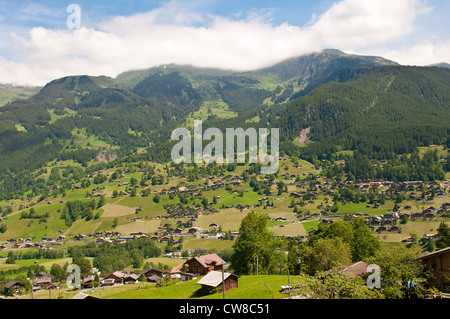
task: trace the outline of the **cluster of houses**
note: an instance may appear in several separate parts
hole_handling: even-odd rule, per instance
[[[55,238],[53,237],[44,237],[38,242],[33,242],[32,238],[17,238],[19,239],[13,238],[7,239],[6,242],[0,245],[0,250],[11,249],[34,248],[41,248],[39,249],[49,248],[53,246],[61,245],[66,237],[63,234]]]
[[[449,217],[449,213],[450,203],[445,203],[439,208],[435,208],[433,205],[419,212],[387,212],[381,215],[372,215],[359,213],[355,213],[350,216],[352,218],[364,217],[368,226],[374,231],[379,233],[384,232],[401,232],[401,228],[399,225],[399,221],[405,218],[414,220],[415,219],[430,219],[440,217]],[[325,224],[330,224],[334,222],[334,220],[330,218],[320,218],[320,221]],[[406,206],[405,209],[411,208],[410,206]]]
[[[156,283],[165,279],[186,281],[198,278],[204,276],[198,283],[207,289],[216,288],[224,283],[225,291],[238,287],[238,276],[224,271],[228,268],[228,264],[216,254],[208,254],[189,258],[183,263],[173,267],[169,270],[163,270],[153,267],[146,267],[137,274],[126,271],[116,271],[102,278],[98,269],[92,269],[91,274],[81,279],[81,289],[89,289],[99,284],[103,287],[122,285],[133,284],[143,281]],[[53,276],[41,271],[32,282],[32,292],[42,289],[52,289],[59,288],[59,285],[53,281]],[[3,293],[10,296],[19,294],[25,291],[25,285],[19,281],[11,280],[5,284]]]
[[[35,275],[36,278],[31,281],[31,288],[33,292],[38,290],[45,289],[58,289],[59,285],[53,281],[54,277],[46,272],[40,272]],[[19,294],[25,291],[25,284],[16,280],[11,280],[4,285],[3,290],[3,294],[11,296]]]
[[[151,282],[156,283],[165,279],[186,281],[195,279],[204,276],[198,283],[203,286],[208,287],[216,287],[222,284],[221,276],[217,276],[223,271],[224,273],[225,291],[238,287],[238,276],[224,272],[228,268],[228,264],[216,254],[209,254],[189,258],[183,263],[173,267],[168,270],[162,270],[151,266],[143,269],[138,274],[122,271],[116,271],[101,279],[97,272],[99,283],[103,286],[111,286],[131,284],[135,284],[141,281]],[[84,289],[93,287],[96,275],[94,273],[82,279],[81,285]]]

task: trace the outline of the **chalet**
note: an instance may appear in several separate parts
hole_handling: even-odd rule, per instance
[[[25,285],[15,280],[11,280],[4,285],[4,290],[5,294],[14,295],[12,294],[17,294],[21,292],[25,291]]]
[[[109,275],[110,276],[105,277],[105,279],[113,279],[115,284],[123,284],[124,278],[128,275],[120,271],[116,271]]]
[[[134,274],[129,274],[131,275],[126,275],[123,281],[124,284],[133,284],[137,283],[139,278],[138,275]]]
[[[398,220],[399,218],[399,216],[397,212],[388,212],[383,215],[384,220],[385,219],[390,220]]]
[[[330,219],[324,218],[320,219],[320,222],[326,225],[332,224],[334,221]]]
[[[389,219],[386,219],[382,220],[381,224],[384,226],[389,225],[393,225],[393,220]]]
[[[163,236],[162,238],[161,236],[160,242],[168,242],[170,239],[171,238],[167,236]]]
[[[379,233],[385,231],[387,231],[387,228],[385,226],[381,226],[379,227],[375,230]]]
[[[36,280],[35,278],[32,282],[32,286],[34,290],[35,286],[37,289],[41,289],[42,287],[51,285],[53,281],[53,276],[48,274],[44,272],[40,272],[36,274]]]
[[[124,242],[129,241],[134,239],[134,236],[130,235],[131,236],[120,236],[116,238],[116,242]]]
[[[112,241],[108,238],[100,237],[96,239],[96,243],[99,244],[106,242],[110,242]]]
[[[108,278],[101,281],[103,287],[104,286],[113,286],[117,283],[116,282],[114,278]]]
[[[411,218],[415,219],[422,218],[422,212],[415,212],[410,215],[411,217]]]
[[[151,281],[149,277],[156,276],[160,278],[166,273],[166,271],[151,267],[148,267],[139,272],[139,276],[140,278],[143,274],[147,280],[147,281]]]
[[[200,231],[201,229],[197,227],[191,227],[188,231],[188,233],[194,234]]]
[[[429,212],[427,212],[423,214],[423,218],[433,218],[435,217],[435,213]]]
[[[413,237],[405,237],[400,241],[403,242],[407,242],[408,243],[413,242]]]
[[[204,275],[211,271],[217,270],[221,270],[222,266],[226,264],[226,262],[220,258],[217,254],[207,254],[209,255],[204,255],[196,257],[189,258],[185,263],[188,268],[190,273],[198,273]]]
[[[439,288],[450,285],[450,247],[448,247],[434,252],[423,255],[419,258],[425,265],[428,271],[430,271],[432,275],[429,280],[429,284]]]
[[[82,288],[92,288],[94,283],[95,277],[94,275],[90,275],[88,276],[87,276],[81,280],[81,284]]]
[[[213,289],[218,287],[222,288],[219,290],[222,291],[225,289],[225,292],[231,289],[238,288],[238,280],[239,276],[231,273],[224,272],[224,273],[217,271],[211,271],[196,283],[202,285],[202,288],[209,290],[209,289]]]
[[[173,266],[168,272],[170,275],[171,279],[180,279],[182,274],[185,272],[183,270],[182,272],[183,264],[179,264],[181,265]]]

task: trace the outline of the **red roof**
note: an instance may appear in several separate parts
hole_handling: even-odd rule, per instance
[[[220,258],[217,254],[213,253],[215,254],[211,254],[195,257],[190,258],[186,261],[189,262],[194,259],[198,261],[202,266],[206,268],[210,266],[210,265],[214,263],[219,266],[225,264],[226,264],[226,262]]]

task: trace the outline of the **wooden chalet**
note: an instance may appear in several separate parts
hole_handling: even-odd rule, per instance
[[[210,290],[208,289],[213,289],[219,287],[221,292],[225,288],[225,292],[231,289],[238,288],[238,276],[234,274],[225,272],[224,273],[217,271],[211,271],[197,282],[197,284],[201,284],[204,289]]]
[[[221,270],[222,266],[226,264],[226,262],[220,258],[217,254],[207,254],[209,255],[204,255],[196,257],[192,257],[188,259],[185,263],[188,268],[190,273],[198,273],[203,276],[211,271]]]
[[[423,255],[419,258],[425,265],[428,271],[430,271],[432,275],[429,280],[429,284],[442,289],[443,286],[450,286],[450,247],[448,247],[434,252]]]
[[[144,275],[147,281],[152,281],[153,283],[156,278],[155,277],[151,278],[152,276],[156,276],[160,278],[163,277],[166,272],[166,271],[151,267],[148,267],[140,271],[138,276],[140,277],[143,275]],[[158,281],[159,279],[155,280]]]

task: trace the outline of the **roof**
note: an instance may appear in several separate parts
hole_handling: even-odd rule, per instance
[[[141,274],[146,274],[148,272],[153,270],[160,273],[166,273],[166,271],[155,268],[150,266],[151,267],[148,267],[139,272],[139,276],[143,275]]]
[[[179,264],[181,265],[173,266],[169,271],[169,273],[174,274],[172,273],[177,273],[182,272],[183,264]]]
[[[196,283],[199,284],[206,286],[215,287],[219,286],[222,282],[222,272],[216,271],[211,271]],[[231,276],[238,278],[238,276],[231,273],[224,272],[223,275],[224,280],[225,280]]]
[[[78,293],[78,294],[71,298],[72,299],[99,299],[99,298],[92,296],[82,293]]]
[[[149,279],[147,280],[152,281],[158,281],[162,278],[156,275],[153,275],[147,278]]]
[[[210,266],[213,262],[214,263],[219,266],[227,263],[216,254],[214,253],[215,254],[211,254],[194,257],[188,259],[187,262],[189,262],[192,260],[197,260],[202,266],[206,268]]]
[[[353,263],[344,265],[340,267],[332,268],[334,269],[329,270],[329,273],[335,273],[347,275],[362,275],[368,272],[367,270],[368,264],[363,261]]]
[[[450,251],[450,246],[445,248],[444,248],[434,252],[428,253],[425,254],[419,257],[419,259],[426,259],[430,257],[436,256],[445,253],[449,253]]]
[[[135,274],[131,274],[131,275],[126,276],[125,280],[129,279],[130,278],[134,280],[138,280],[139,278],[139,276]]]
[[[128,275],[120,271],[116,271],[114,272],[109,276],[108,277],[114,276],[115,277],[119,278],[123,278],[127,276]]]
[[[10,289],[9,288],[16,285],[20,286],[24,286],[23,284],[15,280],[12,280],[10,281],[4,285],[4,288]]]
[[[342,274],[353,275],[358,275],[366,273],[367,271],[368,264],[363,261],[359,261],[351,264],[345,265],[345,267],[341,272]]]

